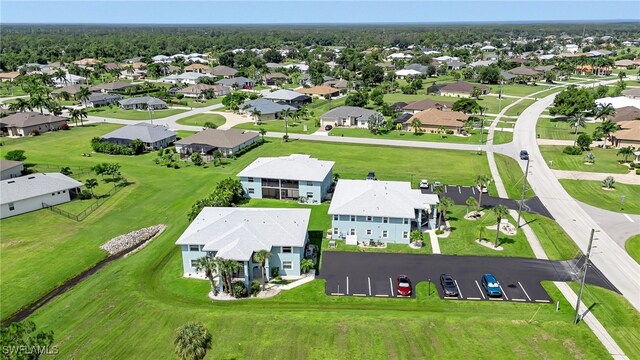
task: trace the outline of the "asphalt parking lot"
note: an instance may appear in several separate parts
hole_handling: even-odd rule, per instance
[[[451,198],[456,205],[466,205],[466,200],[470,197],[479,198],[479,191],[476,187],[452,185],[444,185],[444,191],[441,195]],[[504,205],[510,209],[517,210],[519,209],[519,201],[503,198],[489,196],[489,195],[485,193],[482,198],[482,206],[493,207],[499,204]],[[553,219],[550,213],[542,203],[538,197],[532,197],[534,198],[526,199],[523,203],[523,210],[528,212],[540,214],[549,218]],[[433,189],[432,185],[427,189],[421,189],[422,193],[432,193]]]
[[[459,296],[449,300],[483,300],[540,303],[552,303],[553,301],[541,285],[541,281],[569,281],[576,280],[575,261],[552,261],[535,259],[496,257],[400,254],[376,253],[334,252],[325,251],[323,255],[323,260],[320,276],[326,280],[325,294],[335,296],[398,297],[396,292],[397,284],[396,279],[399,274],[406,274],[412,281],[414,290],[417,283],[430,280],[435,284],[431,291],[437,291],[441,298],[445,298],[438,278],[444,273],[452,275],[458,288]],[[503,294],[502,298],[489,298],[484,290],[480,281],[482,274],[491,272],[500,284]],[[595,267],[590,267],[586,282],[617,291]]]

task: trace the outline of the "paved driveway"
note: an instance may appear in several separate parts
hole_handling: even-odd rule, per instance
[[[501,285],[504,294],[502,301],[530,302],[535,303],[549,303],[553,302],[539,282],[546,280],[553,281],[571,281],[577,279],[576,267],[582,264],[577,261],[558,262],[536,259],[497,257],[370,253],[324,251],[320,277],[326,279],[326,295],[370,296],[375,297],[396,297],[396,277],[400,274],[406,274],[412,280],[414,287],[418,283],[430,279],[436,286],[430,288],[444,298],[439,282],[439,274],[446,273],[452,275],[456,281],[460,293],[459,300],[489,300],[480,283],[481,274],[489,272],[493,274]],[[590,267],[586,282],[617,291],[595,267]]]

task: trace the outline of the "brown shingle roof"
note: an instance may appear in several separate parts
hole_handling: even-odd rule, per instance
[[[54,123],[67,120],[64,118],[52,115],[43,115],[39,113],[35,112],[20,112],[5,117],[0,120],[1,123],[8,127],[24,128],[25,127],[46,124]]]
[[[254,138],[258,137],[258,133],[250,131],[231,129],[226,130],[212,129],[207,129],[181,140],[177,141],[176,144],[184,145],[186,146],[194,144],[203,144],[221,148],[234,148]]]
[[[403,110],[424,110],[432,108],[449,108],[454,104],[450,102],[439,101],[427,99],[412,102],[403,107]]]
[[[52,91],[52,94],[59,94],[63,92],[66,92],[70,94],[70,95],[74,95],[80,91],[80,89],[84,87],[85,88],[89,86],[82,84],[77,84],[75,85],[71,85],[56,89]]]
[[[474,84],[462,81],[458,81],[454,83],[450,83],[439,85],[434,85],[439,91],[452,92],[466,93],[470,94],[473,90],[474,87],[477,87],[484,91],[488,91],[489,89],[488,87],[482,84]]]
[[[464,121],[465,121],[470,117],[462,112],[454,111],[445,111],[432,108],[425,110],[421,111],[413,115],[413,116],[408,122],[410,123],[415,118],[419,119],[423,126],[440,126],[457,127],[462,126]]]
[[[616,112],[613,121],[617,123],[625,121],[635,120],[640,119],[640,109],[633,106],[628,106],[616,109]]]
[[[634,120],[630,121],[623,121],[618,123],[623,129],[619,130],[611,135],[617,139],[640,141],[640,121]]]
[[[510,73],[514,75],[521,76],[534,76],[538,74],[538,72],[531,68],[527,67],[519,67],[509,70]]]
[[[200,69],[205,69],[203,70],[209,69],[211,68],[207,65],[196,63],[194,63],[190,65],[185,67],[185,71],[192,71]]]
[[[237,72],[238,74],[238,70],[226,66],[220,65],[206,71],[216,76],[232,76],[236,75]]]
[[[304,94],[311,95],[320,95],[333,94],[339,92],[339,90],[338,89],[327,86],[313,86],[315,87],[297,89],[296,91]]]

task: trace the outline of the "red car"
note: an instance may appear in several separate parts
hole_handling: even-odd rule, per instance
[[[397,292],[398,296],[411,296],[412,292],[412,287],[411,280],[405,275],[399,275],[397,278]]]

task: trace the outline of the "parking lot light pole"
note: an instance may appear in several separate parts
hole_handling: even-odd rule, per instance
[[[574,320],[574,324],[578,324],[580,320],[579,310],[582,296],[583,292],[584,286],[586,279],[587,270],[589,265],[591,249],[592,249],[592,242],[593,244],[595,230],[592,228],[588,246],[587,251],[585,262],[583,266],[583,271],[582,278],[578,295],[575,311]]]
[[[521,198],[519,205],[518,216],[517,223],[517,227],[520,227],[520,223],[522,208],[524,200],[526,188],[528,174],[529,172],[529,168],[530,160],[531,159],[527,158],[526,171],[525,169],[524,179],[522,187]]]

